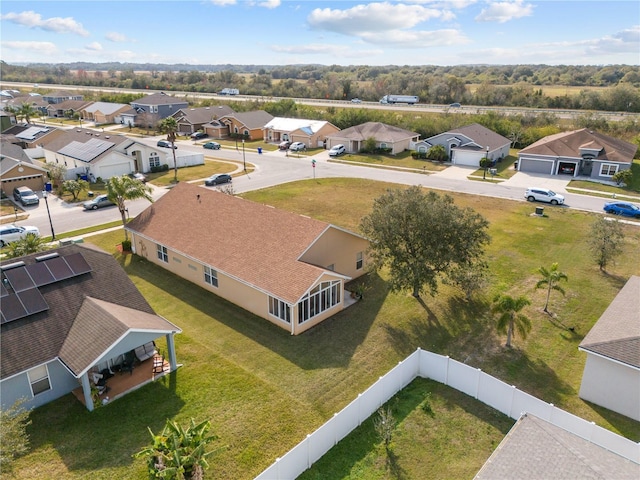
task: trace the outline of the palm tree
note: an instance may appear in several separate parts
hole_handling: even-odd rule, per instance
[[[558,283],[562,280],[568,281],[568,276],[564,273],[558,270],[558,262],[552,264],[551,268],[548,270],[544,267],[540,267],[538,272],[544,277],[536,283],[536,288],[540,288],[547,287],[547,295],[544,308],[544,312],[548,313],[548,307],[551,291],[554,290],[558,291],[563,295],[565,295],[565,291]]]
[[[33,233],[28,233],[24,238],[8,244],[8,250],[6,254],[8,258],[15,258],[47,250],[49,248],[46,243],[43,237],[40,236]]]
[[[149,429],[152,439],[152,444],[144,448],[133,456],[137,458],[146,456],[149,476],[150,479],[160,478],[167,479],[202,479],[205,471],[209,466],[207,459],[219,453],[224,447],[209,452],[205,451],[206,445],[218,439],[216,435],[207,435],[211,425],[208,420],[196,425],[192,418],[189,426],[186,430],[175,422],[168,420],[162,432],[157,436]]]
[[[117,205],[121,215],[123,226],[126,226],[126,210],[125,200],[132,200],[144,198],[153,203],[153,199],[151,195],[152,188],[137,180],[126,175],[110,177],[106,183],[107,191],[107,195],[110,200]],[[125,241],[128,241],[128,234],[125,229]]]
[[[176,159],[175,146],[176,134],[178,130],[178,126],[177,121],[174,117],[168,117],[158,122],[158,127],[161,133],[167,134],[167,139],[171,144],[172,151],[173,155],[174,167],[174,183],[178,183],[177,176],[177,164]]]
[[[494,298],[494,304],[492,308],[492,313],[500,313],[497,323],[497,329],[499,333],[507,333],[507,340],[505,346],[511,348],[511,340],[515,330],[524,340],[531,329],[531,322],[529,318],[518,312],[531,303],[526,297],[522,296],[516,298],[506,295],[499,295]]]

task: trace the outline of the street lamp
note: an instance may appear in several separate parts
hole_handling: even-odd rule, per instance
[[[483,175],[483,180],[486,179],[486,172],[488,164],[488,160],[489,160],[488,156],[489,150],[489,146],[486,146],[486,151],[484,164]]]
[[[243,161],[243,165],[244,171],[246,174],[247,169],[246,168],[245,148],[245,141],[243,137],[242,141],[242,145]]]
[[[46,190],[42,190],[42,195],[45,201],[47,211],[51,229],[52,235],[52,241],[55,240],[55,234],[52,222],[52,220],[48,203],[48,193]]]

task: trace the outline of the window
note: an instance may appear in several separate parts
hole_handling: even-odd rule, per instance
[[[208,266],[204,266],[204,279],[205,283],[209,284],[215,287],[218,287],[218,282],[217,271]]]
[[[612,176],[616,173],[618,169],[618,165],[610,164],[601,164],[600,176]]]
[[[48,371],[46,365],[42,365],[28,371],[29,382],[31,387],[32,393],[34,396],[49,390],[52,388],[49,381]]]
[[[161,245],[157,245],[157,251],[158,259],[166,263],[168,263],[168,253],[167,248]]]
[[[291,323],[291,310],[289,306],[284,302],[276,298],[269,296],[269,313],[274,316],[288,323]]]
[[[358,252],[356,255],[356,269],[359,270],[363,268],[363,254],[362,252]]]
[[[149,156],[149,161],[150,167],[159,167],[160,165],[160,160],[159,156],[157,152],[151,152]]]
[[[323,282],[312,289],[298,304],[298,324],[301,324],[327,310],[333,307],[341,302],[341,292],[342,286],[339,280],[328,282]]]

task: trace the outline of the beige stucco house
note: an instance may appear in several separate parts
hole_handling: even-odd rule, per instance
[[[579,395],[583,399],[622,414],[640,422],[640,276],[632,276],[618,294],[580,344],[579,349],[587,354]]]
[[[365,238],[331,224],[250,201],[214,190],[182,182],[127,224],[135,253],[195,284],[296,335],[305,331],[344,309],[349,302],[344,282],[365,274],[365,253],[369,244]]]
[[[279,143],[283,141],[297,142],[301,142],[305,144],[307,148],[325,148],[328,137],[339,131],[339,128],[326,121],[291,118],[275,117],[262,128],[264,141],[268,143]]]
[[[370,138],[375,139],[377,148],[390,149],[390,154],[395,155],[411,148],[412,145],[419,140],[420,134],[408,130],[378,122],[368,122],[339,131],[329,136],[327,140],[327,149],[343,143],[347,152],[352,153],[357,153],[363,148],[366,141]]]

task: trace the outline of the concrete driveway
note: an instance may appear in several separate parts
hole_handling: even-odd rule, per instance
[[[566,177],[562,176],[517,172],[513,177],[501,183],[502,185],[516,187],[520,187],[524,189],[532,187],[546,188],[562,194],[567,193],[566,188],[572,177]]]

